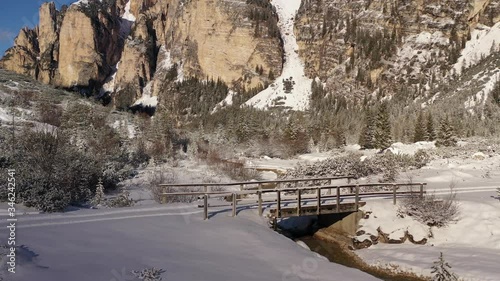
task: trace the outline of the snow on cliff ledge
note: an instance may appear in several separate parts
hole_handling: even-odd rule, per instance
[[[471,65],[475,65],[481,60],[481,56],[485,57],[491,54],[491,50],[498,50],[500,47],[500,22],[491,27],[482,25],[478,25],[475,30],[471,31],[471,39],[466,44],[465,48],[462,50],[461,55],[457,62],[453,67],[457,74],[460,74],[463,66],[469,67]]]
[[[250,99],[244,104],[261,109],[266,109],[278,106],[288,107],[294,110],[304,110],[308,107],[311,90],[311,82],[313,81],[305,76],[304,66],[298,54],[299,49],[294,31],[294,19],[302,0],[273,0],[272,3],[276,8],[279,18],[278,23],[284,44],[285,60],[282,73],[280,77],[266,89]],[[285,85],[284,81],[291,78],[293,89],[287,93],[285,91]]]

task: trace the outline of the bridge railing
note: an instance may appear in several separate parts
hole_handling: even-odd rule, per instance
[[[196,183],[166,184],[159,184],[159,186],[163,188],[163,193],[167,193],[167,188],[196,187],[203,187],[203,192],[211,192],[210,187],[224,187],[239,186],[241,191],[248,189],[256,189],[260,190],[264,188],[264,185],[269,184],[274,184],[276,189],[281,189],[281,187],[287,184],[291,184],[295,187],[297,187],[299,183],[306,182],[311,182],[314,186],[319,182],[329,181],[330,186],[334,180],[339,180],[346,179],[348,184],[350,184],[351,180],[356,178],[352,176],[337,176],[335,177],[323,177],[313,178],[291,179],[274,180],[256,181],[237,182],[227,183]],[[253,186],[253,188],[249,188],[249,186]]]
[[[282,203],[297,201],[297,215],[301,214],[302,203],[307,200],[316,200],[317,215],[321,215],[322,201],[335,199],[337,212],[340,212],[340,205],[341,199],[350,198],[354,198],[354,208],[358,210],[360,199],[366,197],[393,196],[393,204],[396,204],[397,197],[401,195],[418,195],[423,198],[425,192],[424,188],[428,183],[367,183],[365,184],[332,185],[299,187],[276,189],[242,190],[238,191],[208,191],[206,187],[203,192],[199,191],[177,192],[164,192],[162,196],[165,203],[168,196],[198,196],[203,198],[204,219],[208,219],[208,198],[227,197],[231,197],[232,213],[233,217],[237,215],[237,206],[238,202],[244,202],[248,204],[258,204],[259,217],[263,215],[263,203],[276,203],[276,214],[281,215]],[[385,187],[385,190],[380,191],[362,190],[362,188],[372,188],[375,187]],[[240,198],[245,195],[257,195],[257,199],[253,198]],[[174,185],[161,185],[163,186],[191,186],[186,184]],[[265,194],[273,194],[276,196],[268,197],[264,197]],[[324,189],[328,190],[328,194],[321,194]],[[410,187],[406,190],[398,190],[402,187]],[[348,192],[341,193],[342,188],[348,190]],[[331,194],[333,189],[337,190],[334,195]],[[196,186],[205,186],[205,184],[196,184]],[[415,192],[412,187],[419,187]],[[291,192],[295,195],[290,196]],[[313,193],[306,193],[308,191]]]

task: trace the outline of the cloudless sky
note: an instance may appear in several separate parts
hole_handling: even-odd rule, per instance
[[[32,28],[36,25],[38,25],[39,17],[38,19],[39,8],[43,2],[50,2],[52,1],[34,0],[1,0],[0,19],[0,57],[4,55],[5,50],[12,46],[15,38],[18,34],[20,29],[25,26]],[[75,0],[54,0],[51,2],[55,2],[58,9],[64,4],[69,4],[77,1]]]

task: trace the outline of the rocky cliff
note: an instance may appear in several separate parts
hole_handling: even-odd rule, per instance
[[[292,37],[297,40],[301,71],[304,63],[305,81],[318,77],[326,88],[325,93],[362,100],[371,95],[380,98],[398,93],[416,98],[431,99],[440,85],[480,60],[472,59],[465,63],[462,52],[468,43],[475,41],[471,36],[490,30],[495,34],[500,17],[500,0],[421,1],[397,0],[392,1],[372,0],[353,1],[339,0],[302,0],[296,17],[279,21],[275,5],[269,0],[82,0],[58,11],[53,3],[44,3],[40,9],[40,24],[32,30],[25,28],[20,31],[13,47],[8,50],[0,62],[2,68],[31,76],[38,80],[58,87],[76,89],[101,96],[110,94],[116,107],[124,108],[160,95],[168,89],[166,83],[173,67],[177,76],[173,81],[179,81],[186,77],[197,77],[203,80],[219,78],[234,90],[253,89],[252,95],[264,86],[271,84],[277,91],[284,87],[285,77],[274,83],[273,79],[283,73],[284,60],[288,55],[284,53],[283,38]],[[274,104],[290,102],[290,94],[277,97],[269,95]],[[491,50],[497,52],[499,40],[495,41]],[[278,29],[290,22],[290,30]],[[149,100],[151,106],[157,102]]]
[[[54,3],[44,3],[40,9],[40,24],[32,30],[25,28],[20,31],[13,47],[8,50],[0,62],[1,68],[28,75],[40,81],[64,88],[73,88],[95,93],[111,92],[115,99],[121,94],[120,102],[130,105],[139,99],[146,88],[146,95],[157,95],[161,88],[164,73],[174,66],[178,67],[179,78],[191,76],[220,79],[230,85],[249,88],[270,83],[267,73],[280,74],[283,62],[282,57],[283,50],[276,25],[277,17],[268,1],[252,0],[224,0],[220,1],[206,0],[108,0],[88,0],[75,3],[58,11]]]
[[[364,97],[367,94],[374,92],[383,96],[381,89],[387,94],[404,91],[417,97],[424,94],[445,77],[449,75],[467,41],[471,39],[471,31],[479,25],[492,26],[499,21],[500,13],[499,1],[491,0],[439,1],[408,1],[404,0],[392,1],[367,0],[359,1],[331,0],[304,0],[297,16],[296,27],[301,56],[306,63],[306,73],[311,77],[318,77],[327,84],[328,90],[341,95]]]

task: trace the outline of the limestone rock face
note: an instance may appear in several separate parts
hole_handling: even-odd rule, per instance
[[[61,27],[60,38],[59,67],[57,81],[57,85],[68,88],[76,85],[88,86],[90,78],[98,77],[99,73],[99,65],[103,65],[103,60],[96,51],[94,41],[96,34],[90,18],[81,13],[76,6],[70,8],[67,12]]]
[[[134,91],[132,102],[140,97],[149,82],[153,82],[149,90],[154,96],[159,94],[166,71],[174,65],[178,64],[178,71],[186,77],[197,76],[202,79],[219,78],[233,87],[251,88],[271,82],[267,74],[271,71],[276,77],[281,73],[283,52],[278,33],[272,30],[277,18],[270,5],[257,4],[242,0],[127,0],[107,1],[89,0],[87,4],[73,4],[58,11],[54,3],[45,3],[40,8],[40,23],[34,30],[22,29],[13,46],[0,61],[0,67],[16,72],[29,75],[45,83],[65,88],[88,89],[94,92],[107,83],[106,90],[112,93],[128,88]],[[254,11],[259,11],[266,19],[256,19]]]
[[[38,29],[38,38],[40,51],[41,55],[47,51],[52,51],[54,43],[55,43],[58,37],[57,30],[57,16],[58,12],[55,7],[55,5],[52,1],[51,3],[44,3],[40,8],[39,13],[40,21]]]
[[[207,78],[220,79],[231,86],[250,88],[270,82],[266,74],[271,71],[278,76],[281,71],[283,50],[278,36],[268,36],[266,27],[262,25],[262,36],[255,36],[256,26],[248,17],[251,6],[243,0],[229,1],[187,0],[130,0],[130,12],[137,18],[126,41],[114,84],[114,91],[121,95],[120,90],[125,88],[132,89],[136,98],[141,90],[149,95],[157,96],[164,89],[163,80],[168,68],[176,64],[180,73],[185,77],[196,76],[203,79]],[[254,71],[257,66],[263,67],[265,74],[259,74]]]
[[[102,11],[98,12],[97,17],[91,18],[79,9],[78,5],[72,5],[67,11],[63,20],[59,37],[59,66],[55,84],[62,87],[68,88],[76,86],[81,87],[93,87],[103,82],[112,70],[112,66],[116,64],[120,56],[118,52],[120,26],[116,19],[112,18],[112,14]]]
[[[59,30],[58,23],[58,15],[59,13],[56,9],[55,4],[52,2],[42,4],[39,11],[40,23],[38,29],[38,38],[40,63],[39,66],[40,70],[37,79],[44,83],[50,83],[54,76],[57,65],[58,57],[58,34]]]
[[[253,87],[260,83],[264,83],[265,79],[256,75],[254,70],[257,65],[262,65],[265,70],[271,70],[275,73],[281,73],[282,61],[281,57],[283,52],[278,38],[265,35],[257,37],[255,35],[255,25],[244,16],[247,12],[247,6],[245,1],[222,1],[198,0],[177,7],[176,14],[171,22],[167,22],[165,43],[172,49],[173,58],[183,58],[183,70],[189,75],[205,75],[216,78],[220,77],[226,83],[240,82],[249,87]]]
[[[0,67],[14,72],[31,76],[36,76],[36,68],[38,52],[39,52],[36,32],[27,28],[23,28],[19,33],[15,40],[15,46],[7,50],[1,62],[0,60]]]
[[[118,91],[126,87],[132,88],[135,93],[134,99],[140,98],[141,90],[147,82],[151,80],[154,74],[156,61],[155,52],[156,54],[155,47],[154,34],[150,34],[148,28],[148,21],[145,15],[140,15],[135,24],[134,31],[126,41],[116,75],[115,90]]]

